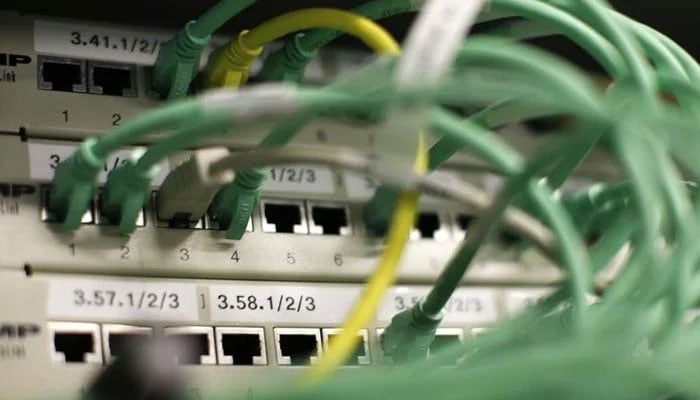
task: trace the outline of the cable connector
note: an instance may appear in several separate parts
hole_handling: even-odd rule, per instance
[[[430,315],[424,312],[422,307],[423,299],[421,301],[409,309],[396,314],[392,319],[390,325],[386,328],[381,337],[380,342],[381,347],[384,354],[392,358],[395,363],[402,363],[424,359],[428,356],[429,349],[431,344],[434,339],[437,328],[441,322],[443,317],[442,313],[438,315]]]
[[[209,167],[212,162],[230,155],[228,149],[223,147],[195,150],[190,158],[169,173],[158,191],[157,198],[157,206],[158,218],[167,220],[198,221],[204,216],[213,198],[222,187],[234,181],[234,171],[225,170],[215,175],[210,174]]]
[[[242,31],[235,40],[233,40],[228,44],[217,48],[210,56],[206,67],[203,73],[205,86],[210,88],[215,87],[238,87],[247,82],[253,62],[263,52],[263,47],[249,48],[244,44],[244,38],[248,31]]]
[[[59,164],[56,168],[49,197],[48,209],[62,222],[63,229],[68,231],[78,229],[81,224],[82,217],[88,209],[94,196],[98,174],[105,164],[105,160],[97,156],[93,151],[93,146],[98,142],[93,137],[82,142],[78,150],[67,159]]]
[[[132,157],[123,164],[113,170],[109,175],[106,185],[102,194],[101,213],[109,222],[118,223],[118,232],[124,235],[132,234],[135,229],[138,217],[150,195],[152,179],[160,172],[160,166],[156,165],[145,171],[137,166],[137,159],[143,154],[143,150],[132,152]]]
[[[209,215],[218,222],[221,227],[227,227],[226,239],[240,240],[243,236],[253,211],[260,199],[262,188],[268,173],[268,169],[251,169],[237,172],[233,183],[227,186],[217,194],[209,210]]]
[[[376,190],[371,200],[364,206],[363,213],[363,221],[368,232],[377,237],[383,236],[387,233],[390,223],[391,218],[399,196],[399,192],[393,188],[381,184]]]
[[[311,51],[304,49],[301,45],[300,40],[305,33],[297,33],[291,41],[287,41],[283,47],[275,51],[265,58],[262,69],[259,74],[260,78],[265,81],[279,81],[302,82],[308,64],[316,58],[318,51]]]
[[[197,21],[190,21],[170,40],[163,45],[159,51],[152,73],[153,88],[163,97],[169,99],[175,99],[183,97],[187,94],[190,84],[198,72],[202,52],[210,40],[210,36],[202,37],[194,36],[191,32],[191,27]]]

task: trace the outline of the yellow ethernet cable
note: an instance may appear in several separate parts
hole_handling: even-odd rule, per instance
[[[399,45],[387,31],[375,22],[365,17],[346,11],[329,8],[310,8],[286,13],[271,19],[251,30],[242,32],[228,43],[214,51],[210,57],[204,72],[204,82],[207,87],[240,86],[247,81],[252,62],[261,54],[263,46],[290,33],[313,28],[325,28],[338,30],[354,36],[361,40],[371,49],[380,54],[397,54],[400,50]]]
[[[309,371],[302,381],[302,385],[312,385],[320,382],[331,375],[336,368],[344,363],[353,353],[360,339],[357,333],[368,325],[375,317],[380,304],[387,290],[394,283],[400,259],[413,226],[418,202],[418,194],[414,192],[404,192],[399,195],[397,205],[393,214],[385,248],[377,267],[365,286],[362,296],[355,305],[350,315],[344,323],[341,331],[329,344],[328,349],[319,360]],[[428,160],[424,136],[419,134],[419,141],[414,169],[419,173],[424,173],[428,167]]]
[[[342,10],[319,8],[312,8],[290,12],[272,19],[249,31],[244,31],[235,39],[213,53],[205,71],[205,83],[209,86],[239,86],[247,80],[249,68],[254,60],[262,51],[262,46],[289,33],[312,28],[326,28],[339,30],[357,37],[378,54],[399,54],[400,47],[393,37],[380,26],[370,19]],[[317,382],[328,376],[340,365],[351,356],[357,344],[357,332],[368,325],[373,319],[386,291],[394,282],[400,259],[413,226],[417,208],[418,196],[416,192],[405,192],[400,195],[387,239],[386,248],[375,271],[370,278],[361,297],[355,305],[350,315],[324,355],[310,371],[303,383],[308,384]],[[415,169],[419,172],[426,172],[428,164],[423,136],[419,134],[419,142]]]

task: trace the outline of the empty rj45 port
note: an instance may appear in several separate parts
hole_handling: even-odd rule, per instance
[[[311,328],[274,328],[274,334],[276,343],[277,355],[277,363],[280,365],[286,365],[297,366],[308,365],[315,362],[322,353],[320,330]]]
[[[175,327],[165,328],[164,332],[166,336],[175,342],[178,351],[175,356],[179,364],[190,365],[204,364],[211,365],[217,363],[216,359],[213,328],[209,327],[192,326],[186,327]]]
[[[369,354],[368,337],[368,331],[363,329],[357,334],[360,338],[358,343],[353,353],[346,362],[346,365],[352,366],[363,365],[367,365],[371,364],[371,359]],[[322,330],[324,341],[324,349],[327,350],[335,338],[343,330],[334,328],[325,328]]]
[[[264,200],[261,202],[262,212],[262,221],[263,219],[262,229],[264,232],[285,233],[293,233],[304,234],[309,233],[302,201],[284,200]]]
[[[145,327],[113,324],[104,324],[102,328],[102,337],[105,361],[109,362],[125,354],[132,348],[139,347],[152,337],[153,329],[149,327]]]
[[[136,97],[136,72],[135,67],[128,65],[112,63],[96,62],[91,61],[87,63],[88,89],[90,93],[104,95],[132,97]]]
[[[38,59],[38,88],[44,90],[85,93],[87,88],[86,81],[86,65],[85,61],[66,58],[49,57],[41,56]]]
[[[48,325],[51,341],[52,360],[57,363],[79,363],[102,364],[103,360],[102,357],[100,333],[100,328],[98,324],[88,323],[66,322],[49,322]]]
[[[311,234],[330,235],[347,235],[351,234],[351,228],[349,222],[349,211],[347,206],[335,204],[326,203],[316,204],[311,202],[308,204],[309,224],[309,230]]]
[[[225,327],[215,327],[217,350],[219,364],[226,365],[240,365],[247,366],[267,364],[267,357],[265,349],[264,328]]]
[[[424,211],[419,214],[416,220],[415,226],[411,234],[411,240],[428,239],[440,241],[444,241],[448,239],[449,235],[443,224],[442,217],[438,212],[428,211]]]

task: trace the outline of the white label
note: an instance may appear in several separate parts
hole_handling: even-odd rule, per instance
[[[533,306],[545,298],[553,292],[553,289],[545,288],[535,288],[529,289],[511,289],[505,290],[504,297],[506,313],[511,316],[516,315],[525,309]]]
[[[132,320],[196,321],[198,317],[196,286],[189,284],[87,279],[64,279],[58,278],[50,282],[48,302],[48,313],[50,317],[59,318],[90,318]]]
[[[144,65],[154,65],[161,45],[172,37],[173,33],[157,33],[140,31],[128,29],[117,29],[97,26],[36,20],[34,24],[34,44],[36,53],[99,60]]]
[[[300,165],[277,166],[271,169],[267,179],[263,188],[264,191],[287,192],[313,193],[322,194],[331,194],[335,192],[335,186],[332,172],[330,168],[310,165]]]
[[[59,163],[65,160],[78,149],[78,145],[51,144],[39,143],[29,143],[30,172],[31,179],[42,180],[50,180],[54,177],[55,169]],[[98,178],[99,183],[105,183],[109,172],[130,158],[131,154],[136,148],[116,151],[109,156]],[[169,165],[167,160],[163,160],[160,165],[160,171],[153,180],[153,185],[158,186],[162,183],[169,171]]]
[[[348,198],[355,200],[367,200],[371,198],[379,184],[378,180],[372,177],[362,175],[352,172],[347,171],[343,173],[343,184]]]
[[[360,288],[312,285],[279,285],[233,284],[231,285],[213,286],[209,287],[211,312],[212,321],[233,322],[299,322],[337,324],[342,323],[359,297]]]
[[[450,323],[459,323],[474,324],[495,322],[498,317],[494,290],[482,288],[462,288],[456,290],[445,307],[443,322]],[[397,313],[408,309],[419,302],[421,298],[429,292],[429,288],[399,287],[390,290],[379,311],[379,319],[388,321]]]

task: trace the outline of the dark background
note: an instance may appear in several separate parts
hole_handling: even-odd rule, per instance
[[[216,0],[115,0],[105,1],[83,0],[59,1],[3,0],[0,8],[16,10],[24,13],[48,15],[128,24],[177,28],[206,10],[210,5],[215,4]],[[611,3],[619,10],[663,32],[674,39],[696,57],[700,59],[700,36],[696,28],[700,13],[700,1],[694,0],[612,0]],[[268,18],[290,10],[315,6],[324,6],[348,8],[361,4],[364,0],[259,0],[255,5],[232,20],[222,31],[233,32],[254,26]],[[586,66],[591,66],[590,60],[583,56],[576,48],[565,40],[558,38],[539,41]],[[412,19],[412,15],[403,15],[384,20],[383,24],[398,36],[402,36]],[[356,45],[354,41],[346,39],[340,43],[346,45]]]

